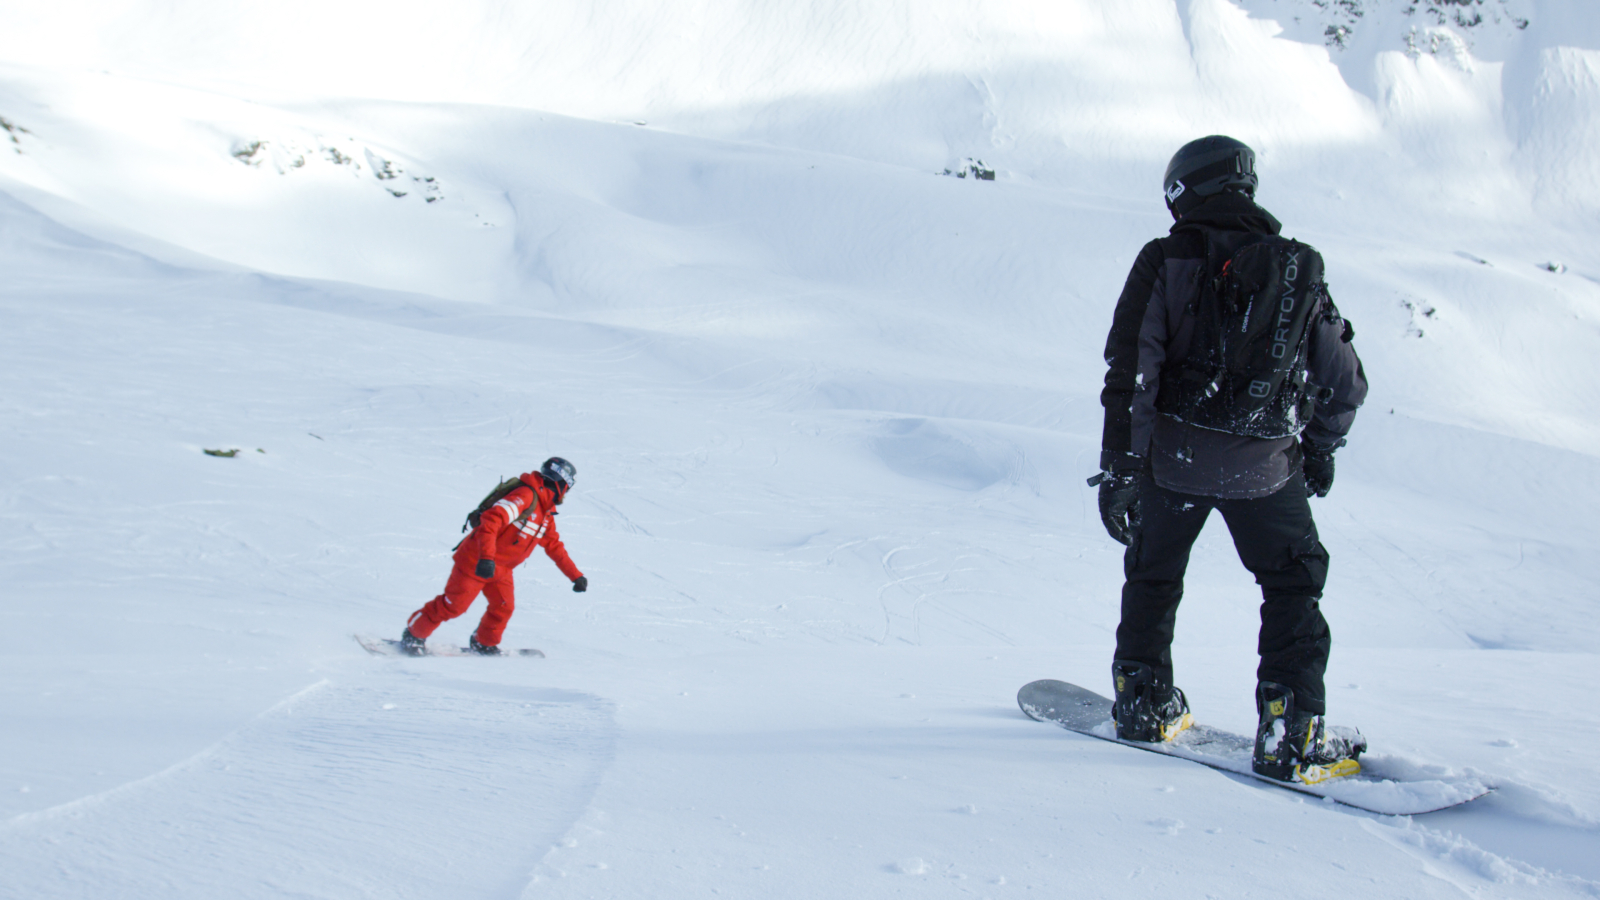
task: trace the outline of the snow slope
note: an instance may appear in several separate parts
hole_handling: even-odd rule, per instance
[[[1323,7],[1283,0],[1028,4],[896,3],[194,4],[132,1],[9,6],[0,48],[0,306],[0,552],[8,633],[0,666],[0,896],[733,896],[1267,894],[1291,877],[1315,896],[1596,896],[1600,788],[1584,751],[1600,733],[1586,688],[1599,674],[1593,567],[1599,402],[1591,378],[1600,312],[1594,142],[1600,19],[1581,2],[1493,3],[1530,24],[1430,25],[1408,44],[1407,3],[1367,4],[1342,49],[1322,44]],[[1328,686],[1335,719],[1361,725],[1386,763],[1475,771],[1499,786],[1496,795],[1447,814],[1369,817],[1037,725],[1014,709],[1015,688],[1039,676],[1103,685],[1116,619],[1119,560],[1083,483],[1098,457],[1100,350],[1113,301],[1136,250],[1168,224],[1156,191],[1164,160],[1184,139],[1231,131],[1262,150],[1263,203],[1323,253],[1374,386],[1330,497],[1313,505],[1335,563],[1325,607],[1337,637]],[[594,586],[577,596],[539,559],[523,568],[508,643],[545,649],[548,660],[374,660],[348,635],[391,632],[443,582],[460,517],[490,484],[554,452],[579,465],[561,532]],[[1197,546],[1176,654],[1181,683],[1205,722],[1250,729],[1256,590],[1216,525]],[[999,169],[994,183],[934,175],[970,157]],[[464,642],[472,612],[438,634]]]

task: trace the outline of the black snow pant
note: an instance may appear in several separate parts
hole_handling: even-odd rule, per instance
[[[1262,588],[1258,680],[1280,683],[1294,690],[1297,711],[1325,714],[1324,675],[1331,645],[1330,632],[1318,605],[1327,576],[1329,557],[1319,540],[1306,495],[1302,473],[1297,472],[1283,488],[1263,499],[1233,500],[1177,493],[1159,487],[1147,473],[1140,477],[1137,521],[1124,560],[1126,581],[1123,590],[1116,658],[1148,664],[1161,683],[1173,684],[1171,644],[1191,548],[1213,507],[1222,514],[1241,560]]]

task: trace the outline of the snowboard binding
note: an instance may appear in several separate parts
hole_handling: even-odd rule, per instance
[[[403,631],[399,644],[401,652],[407,655],[418,657],[426,655],[425,639],[417,637],[408,628]]]
[[[1184,693],[1174,686],[1161,684],[1156,679],[1150,665],[1124,660],[1116,660],[1112,670],[1115,693],[1112,716],[1116,724],[1116,736],[1122,740],[1156,743],[1169,742],[1194,723]]]
[[[1317,784],[1336,778],[1351,776],[1360,772],[1359,756],[1368,746],[1366,738],[1353,728],[1326,726],[1324,716],[1296,711],[1293,689],[1273,682],[1261,682],[1256,690],[1259,720],[1252,760],[1252,769],[1256,774],[1280,781]]]

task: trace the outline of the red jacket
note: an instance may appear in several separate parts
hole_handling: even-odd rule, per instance
[[[454,556],[456,563],[471,570],[480,559],[494,559],[497,570],[506,571],[524,562],[536,547],[543,547],[545,552],[570,581],[583,575],[571,560],[559,536],[555,523],[555,496],[537,472],[521,475],[524,484],[516,488],[481,515],[479,525],[459,547]]]

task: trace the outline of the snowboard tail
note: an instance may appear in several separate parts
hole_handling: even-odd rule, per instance
[[[399,640],[356,634],[354,639],[366,650],[373,655],[386,656],[411,657],[412,655],[404,651]],[[450,645],[428,645],[424,656],[483,656],[469,648]],[[531,648],[504,649],[500,655],[505,656],[519,656],[543,658],[545,654],[540,650]]]
[[[1411,815],[1441,810],[1475,800],[1493,789],[1476,778],[1442,772],[1426,780],[1384,777],[1384,759],[1368,757],[1361,772],[1312,783],[1282,781],[1254,773],[1251,763],[1255,739],[1196,723],[1165,744],[1118,740],[1111,716],[1112,700],[1080,686],[1056,680],[1039,680],[1023,686],[1017,695],[1020,709],[1031,718],[1098,739],[1162,755],[1188,760],[1222,771],[1295,792],[1315,796],[1371,812],[1388,815]]]

